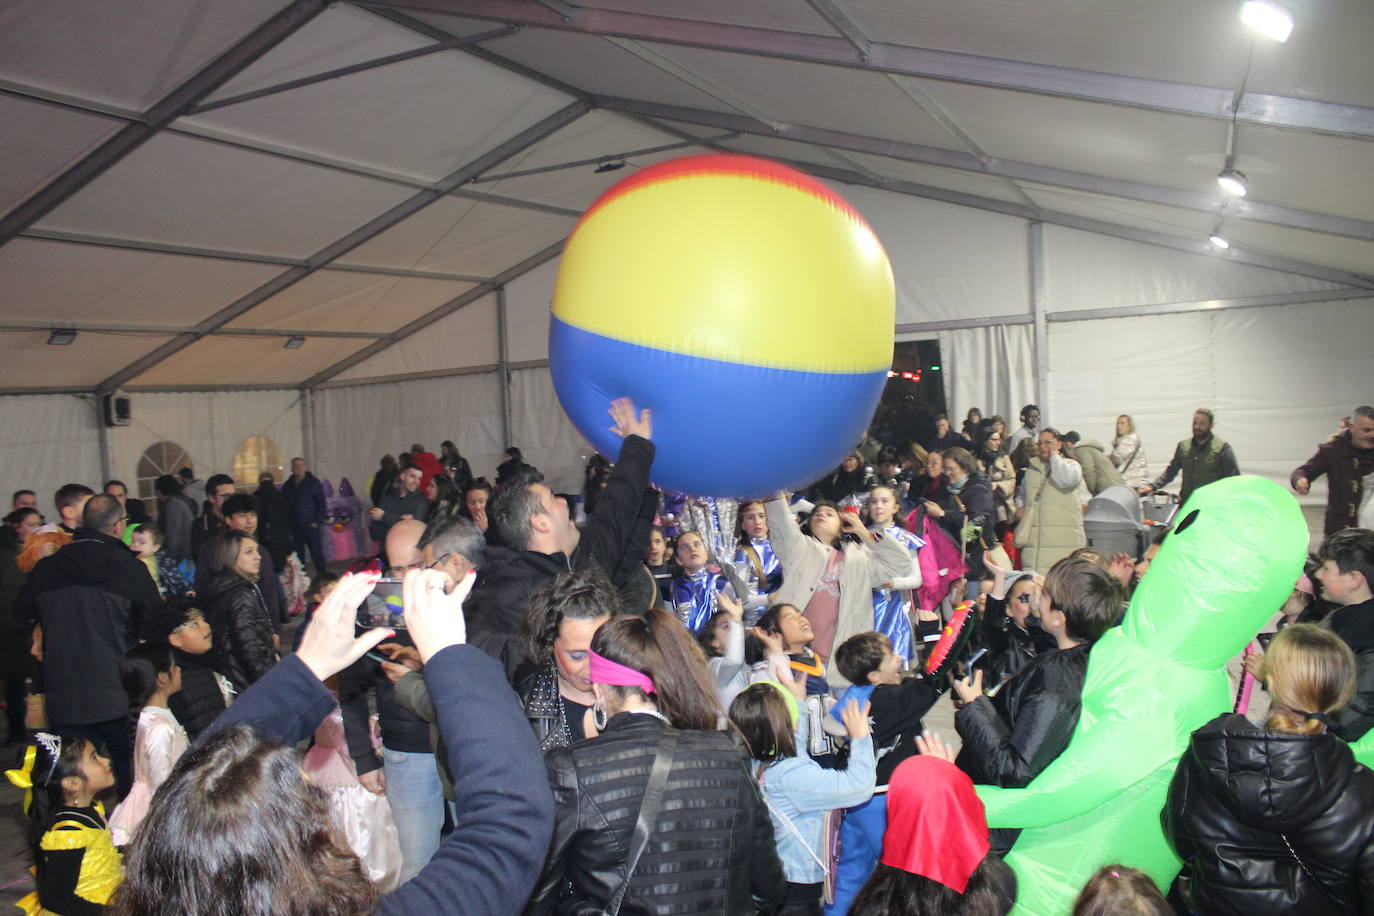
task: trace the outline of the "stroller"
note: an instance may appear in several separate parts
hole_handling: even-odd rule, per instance
[[[1141,500],[1131,487],[1124,485],[1115,485],[1106,488],[1088,502],[1084,515],[1084,528],[1088,546],[1109,558],[1118,553],[1125,553],[1137,561],[1141,558],[1150,541],[1150,530],[1142,512]]]

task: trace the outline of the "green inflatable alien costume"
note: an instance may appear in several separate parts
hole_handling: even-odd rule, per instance
[[[1068,748],[1024,789],[978,786],[990,827],[1025,827],[1007,860],[1018,877],[1017,915],[1056,916],[1068,913],[1085,881],[1102,865],[1117,862],[1143,870],[1166,892],[1181,867],[1161,829],[1160,815],[1175,768],[1193,731],[1233,706],[1224,664],[1239,652],[1289,595],[1303,565],[1309,533],[1297,501],[1283,488],[1259,477],[1226,478],[1197,490],[1178,513],[1176,531],[1168,537],[1134,596],[1124,622],[1093,645],[1083,690],[1081,716]]]

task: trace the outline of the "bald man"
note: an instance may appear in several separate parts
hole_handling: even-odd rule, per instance
[[[339,674],[339,696],[348,747],[363,786],[375,794],[387,794],[401,845],[402,863],[399,881],[404,882],[419,872],[438,848],[444,815],[444,798],[426,723],[396,703],[394,687],[377,661],[366,656]],[[427,526],[413,519],[395,522],[387,533],[385,547],[389,562],[387,578],[402,578],[408,569],[424,566],[423,552],[418,546]],[[369,726],[369,695],[375,694],[382,735],[383,753],[381,761],[373,748]],[[412,645],[403,628],[393,641],[406,646]]]

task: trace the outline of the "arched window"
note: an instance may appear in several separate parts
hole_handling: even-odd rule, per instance
[[[193,460],[183,447],[171,441],[161,441],[153,444],[147,448],[139,460],[137,470],[137,495],[140,499],[149,500],[155,499],[155,482],[158,477],[168,473],[175,476],[182,467],[194,467]]]
[[[240,444],[234,455],[233,462],[233,475],[237,486],[241,489],[256,489],[261,472],[271,472],[276,482],[280,483],[284,480],[281,451],[268,436],[256,435],[245,438]]]

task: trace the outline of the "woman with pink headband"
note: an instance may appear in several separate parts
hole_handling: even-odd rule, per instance
[[[785,901],[786,885],[769,815],[734,739],[720,728],[723,716],[715,686],[696,642],[672,614],[653,608],[642,617],[618,616],[603,624],[592,638],[589,661],[598,737],[549,751],[545,759],[556,802],[554,834],[544,868],[525,912],[618,912],[623,904],[627,912],[685,911],[744,915],[775,910]]]

